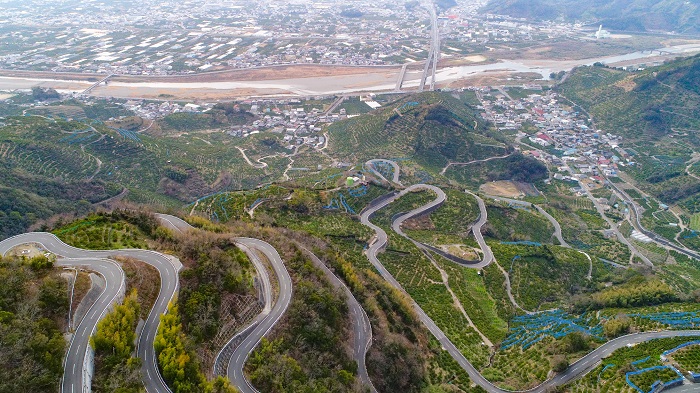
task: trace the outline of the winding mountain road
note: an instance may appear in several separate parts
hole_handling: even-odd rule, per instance
[[[534,393],[544,393],[584,375],[598,365],[602,359],[608,356],[618,349],[653,339],[659,338],[700,336],[700,330],[679,330],[631,334],[611,340],[597,348],[572,364],[564,371],[557,374],[552,378],[533,388],[521,392]],[[429,189],[434,191],[435,186],[418,184],[409,187],[398,193],[390,194],[367,207],[361,214],[361,223],[373,230],[375,234],[370,241],[365,253],[368,259],[384,279],[401,292],[406,293],[402,286],[384,266],[376,255],[386,247],[388,240],[388,236],[382,228],[370,222],[372,215],[407,193],[419,189]],[[494,385],[483,376],[464,356],[437,325],[416,302],[412,301],[413,307],[421,321],[459,365],[464,369],[474,383],[491,393],[507,393],[512,391],[502,389]],[[443,193],[436,192],[438,197],[427,204],[412,211],[405,215],[419,215],[431,210],[444,202]],[[481,201],[480,206],[483,210],[481,216],[485,223],[486,217],[485,206],[482,199],[476,198]],[[489,260],[493,260],[492,253]]]
[[[265,305],[262,313],[241,332],[232,338],[227,345],[228,346],[234,338],[240,337],[242,341],[236,347],[228,360],[227,375],[230,381],[243,393],[258,393],[246,378],[243,370],[249,356],[261,340],[279,320],[287,309],[291,301],[292,295],[292,283],[291,278],[278,252],[268,243],[258,239],[243,237],[237,237],[233,239],[249,256],[258,274],[261,278],[265,300]],[[177,217],[158,213],[156,217],[169,228],[183,233],[190,230],[195,229],[189,223]],[[272,291],[266,268],[255,253],[260,251],[270,263],[279,281],[279,295],[277,301],[272,305]],[[217,361],[222,352],[217,353]]]
[[[261,340],[272,328],[282,316],[290,304],[292,295],[292,283],[291,278],[281,258],[275,248],[268,243],[261,240],[250,238],[236,238],[235,241],[244,245],[247,247],[258,250],[264,254],[271,264],[279,281],[279,295],[277,300],[271,310],[239,345],[235,349],[231,357],[228,368],[228,375],[231,382],[243,393],[257,393],[257,391],[249,382],[245,377],[243,370],[245,363],[252,352]]]
[[[246,379],[243,372],[244,365],[249,355],[263,336],[273,327],[289,306],[292,294],[292,286],[291,279],[279,255],[273,247],[267,243],[257,239],[237,237],[233,239],[249,257],[253,263],[262,283],[265,305],[261,314],[231,339],[217,355],[215,363],[215,373],[220,368],[219,363],[227,363],[226,373],[230,380],[241,392],[248,393],[258,392]],[[318,267],[322,269],[335,287],[340,288],[345,292],[353,323],[354,339],[353,353],[358,365],[358,375],[364,386],[368,386],[372,393],[377,393],[370,379],[365,365],[366,354],[371,344],[372,332],[369,318],[362,307],[349,290],[315,254],[305,248],[301,247]],[[279,290],[281,294],[273,307],[272,303],[272,296],[270,280],[267,274],[267,270],[257,256],[256,251],[262,253],[270,261],[280,282]],[[182,233],[194,229],[190,224],[178,217],[164,214],[155,214],[161,223],[172,230]],[[239,340],[243,340],[234,350],[229,359],[221,358],[228,345]]]
[[[399,180],[400,172],[400,168],[398,164],[394,161],[386,159],[373,159],[366,162],[366,165],[370,171],[371,171],[380,178],[388,183],[392,182],[398,186],[403,187],[402,183]],[[393,172],[392,180],[391,181],[387,179],[376,169],[374,165],[378,163],[384,163],[388,164],[392,166],[394,171]]]
[[[347,286],[313,253],[304,247],[299,245],[302,250],[307,254],[315,265],[322,270],[331,283],[334,288],[339,289],[344,292],[350,314],[353,324],[353,357],[358,365],[358,375],[362,384],[369,388],[371,393],[378,393],[370,380],[366,365],[366,355],[372,342],[372,331],[369,319],[365,311]]]
[[[92,269],[100,269],[104,259],[113,259],[117,257],[125,257],[137,259],[150,265],[158,270],[161,281],[161,286],[157,299],[147,318],[137,343],[137,354],[142,360],[142,375],[145,387],[149,393],[170,393],[169,389],[162,378],[157,365],[154,347],[154,340],[160,320],[160,315],[166,312],[168,304],[178,289],[178,275],[181,265],[177,259],[153,251],[132,249],[114,250],[83,250],[66,244],[53,234],[41,232],[33,232],[11,237],[0,242],[0,255],[4,255],[11,249],[22,244],[35,243],[62,259],[81,260],[83,265]],[[108,270],[105,275],[108,287],[120,287],[124,276],[117,274],[114,270]],[[88,313],[88,318],[81,323],[85,323],[88,329],[88,320],[96,325],[99,317],[95,320],[91,313],[98,313],[102,316],[109,305],[102,302],[100,311],[96,308]],[[82,372],[82,361],[75,364],[76,358],[67,358],[65,367],[72,375],[74,366]],[[93,325],[89,331],[95,330]],[[81,341],[85,338],[78,336]]]
[[[125,288],[125,275],[118,263],[105,259],[60,259],[55,262],[57,267],[74,267],[90,270],[99,274],[104,278],[106,284],[104,289],[98,298],[92,305],[73,333],[64,362],[64,373],[61,384],[61,392],[82,392],[91,379],[85,378],[84,362],[87,355],[90,337],[95,331],[98,323],[105,315],[110,308],[124,296]]]

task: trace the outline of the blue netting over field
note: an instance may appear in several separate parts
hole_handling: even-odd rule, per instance
[[[116,128],[115,130],[123,137],[126,139],[129,139],[135,142],[141,142],[141,141],[138,135],[133,131],[124,129]]]
[[[655,366],[640,370],[626,373],[626,383],[640,393],[649,393],[662,390],[667,387],[677,386],[683,383],[683,376],[678,370],[670,366]],[[660,370],[669,370],[676,373],[677,377],[671,380],[666,382],[658,380],[653,383],[648,390],[644,390],[631,381],[630,377],[654,371],[658,371]]]
[[[517,345],[525,349],[548,337],[558,339],[575,332],[579,332],[598,339],[603,340],[603,329],[601,325],[591,317],[586,317],[583,315],[576,317],[561,310],[553,310],[540,313],[515,317],[511,322],[511,328],[509,334],[501,345],[501,349],[507,349],[513,346]]]
[[[660,323],[660,324],[667,325],[673,328],[682,329],[688,329],[700,327],[700,312],[659,312],[661,313],[637,314],[628,314],[629,317],[642,319]]]
[[[329,205],[323,207],[324,209],[331,210],[339,210],[342,208],[347,212],[352,214],[356,214],[355,210],[350,206],[342,193],[340,193],[337,198],[330,199]]]
[[[349,189],[348,194],[353,197],[360,197],[366,195],[368,191],[368,187],[364,185],[361,185],[361,186]]]

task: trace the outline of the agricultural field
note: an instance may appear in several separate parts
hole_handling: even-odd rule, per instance
[[[573,247],[585,251],[591,255],[616,262],[624,265],[628,264],[631,256],[629,248],[614,237],[606,237],[604,231],[608,226],[594,208],[593,204],[588,198],[576,196],[571,192],[572,183],[556,181],[548,185],[538,185],[538,189],[543,192],[548,201],[541,206],[561,224],[563,238]]]
[[[551,243],[554,229],[550,222],[536,211],[519,205],[510,205],[488,201],[487,204],[488,220],[486,224],[483,228],[485,237],[501,241],[510,242],[527,241],[539,243]]]
[[[566,304],[571,296],[590,283],[586,279],[590,265],[585,256],[573,250],[555,246],[534,246],[491,243],[491,247],[498,262],[509,275],[511,283],[513,296],[518,304],[525,309],[531,311],[538,311],[550,309]]]
[[[671,250],[670,254],[669,263],[663,265],[659,275],[679,293],[691,294],[700,287],[700,262],[677,252]]]
[[[488,347],[483,344],[481,338],[457,309],[438,271],[424,255],[409,241],[392,232],[386,232],[390,235],[386,251],[378,256],[387,269],[422,308],[440,327],[450,339],[469,360],[478,367],[485,365],[488,361],[489,352]]]
[[[541,162],[533,158],[517,153],[515,153],[506,158],[482,162],[475,162],[471,164],[463,166],[451,166],[445,173],[445,177],[465,185],[473,189],[478,189],[480,185],[488,182],[502,180],[510,180],[518,182],[533,183],[543,180],[547,177],[547,169]],[[504,154],[492,154],[491,157],[496,156],[501,156]]]
[[[479,209],[476,200],[471,196],[459,190],[443,188],[447,196],[445,203],[433,212],[404,222],[403,229],[407,235],[416,240],[435,246],[452,243],[464,243],[472,225],[478,218]]]
[[[636,393],[637,391],[626,383],[626,372],[658,366],[663,366],[660,357],[663,352],[674,348],[683,343],[696,340],[700,337],[682,337],[676,338],[651,340],[634,346],[622,348],[602,360],[601,364],[596,367],[582,378],[567,385],[566,391],[574,393],[581,393],[595,391],[610,393],[616,392],[629,393]],[[650,376],[678,378],[674,371],[675,377],[665,372],[661,375],[649,374]],[[647,383],[647,377],[640,379],[633,379],[640,383]]]
[[[669,382],[683,378],[677,370],[669,366],[656,366],[632,372],[626,373],[631,385],[642,390],[643,391],[648,392],[653,390],[657,383],[665,384]]]
[[[119,214],[93,214],[81,220],[75,221],[62,227],[56,229],[52,232],[66,243],[78,248],[91,249],[113,249],[136,248],[148,248],[146,241],[146,234],[142,228],[135,224],[127,221]]]
[[[696,213],[691,216],[689,227],[693,230],[700,231],[700,213]]]
[[[672,362],[676,364],[681,371],[696,373],[700,373],[700,343],[694,343],[696,344],[682,348],[668,356]]]
[[[496,303],[487,290],[483,277],[476,270],[462,267],[441,258],[435,257],[441,267],[448,274],[450,287],[459,299],[467,314],[478,329],[483,334],[494,343],[499,343],[506,337],[508,325],[504,320],[499,317],[496,307]]]

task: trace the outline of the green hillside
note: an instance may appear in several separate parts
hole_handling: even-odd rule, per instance
[[[679,203],[688,208],[691,212],[696,210],[696,195],[700,189],[700,180],[693,176],[697,170],[693,158],[696,152],[700,151],[700,140],[696,132],[700,127],[700,118],[696,115],[700,107],[700,55],[633,73],[602,67],[583,67],[576,69],[564,84],[560,86],[560,92],[586,110],[596,121],[596,127],[624,137],[623,147],[630,155],[634,164],[626,167],[624,171],[632,176],[644,189],[668,204]]]
[[[699,32],[700,8],[697,2],[682,0],[614,0],[610,1],[598,0],[583,2],[571,0],[556,1],[552,0],[493,0],[482,10],[486,12],[508,15],[515,17],[531,19],[583,21],[602,24],[607,28],[613,30],[644,31],[674,31],[678,33],[695,34]]]
[[[496,134],[474,109],[453,96],[443,93],[427,92],[409,96],[369,114],[352,118],[338,122],[329,127],[330,141],[329,145],[330,153],[346,161],[359,162],[374,158],[409,158],[428,169],[442,168],[449,162],[471,161],[503,154],[509,150],[502,136]]]

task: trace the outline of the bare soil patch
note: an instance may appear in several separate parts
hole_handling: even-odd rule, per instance
[[[426,214],[420,216],[409,219],[405,221],[402,226],[404,229],[411,230],[431,230],[436,228],[429,215],[424,215]]]
[[[502,180],[483,184],[480,187],[480,191],[490,195],[500,196],[508,198],[520,198],[526,196],[535,196],[539,194],[535,187],[531,184],[506,180]]]

